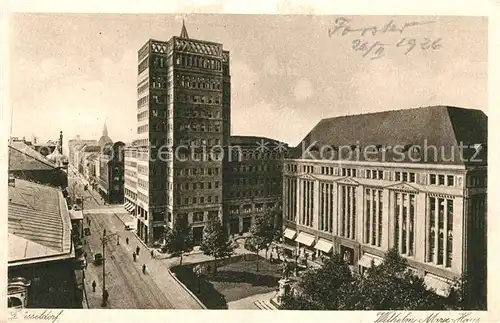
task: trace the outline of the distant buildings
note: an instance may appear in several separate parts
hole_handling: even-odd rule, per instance
[[[80,140],[78,135],[78,139],[75,139],[69,140],[68,144],[68,148],[69,152],[68,155],[70,163],[77,169],[79,169],[80,159],[78,155],[79,150],[85,145],[92,146],[98,146],[98,142],[95,140]]]
[[[69,153],[71,162],[78,172],[83,175],[93,189],[97,190],[106,202],[111,203],[124,203],[124,143],[120,142],[113,143],[112,139],[108,135],[106,123],[103,128],[103,132],[101,137],[98,141],[94,140],[82,140],[79,138],[69,141]]]
[[[138,193],[137,184],[138,180],[137,171],[137,154],[138,148],[135,142],[133,142],[129,145],[125,146],[124,151],[124,208],[133,215],[137,215],[137,197]]]
[[[63,188],[67,187],[68,183],[67,176],[68,158],[61,154],[62,148],[62,134],[61,132],[58,148],[46,156],[35,150],[32,144],[23,140],[19,140],[16,138],[11,138],[9,145],[9,167],[8,171],[10,175],[16,178],[36,182],[47,185]]]
[[[484,301],[486,293],[486,255],[487,237],[486,220],[487,198],[487,117],[482,111],[440,106],[339,117],[321,120],[294,150],[290,158],[285,160],[283,190],[284,238],[290,249],[297,249],[302,257],[307,253],[319,255],[340,252],[356,272],[362,273],[374,263],[379,264],[387,250],[394,247],[407,259],[411,270],[424,278],[427,285],[443,296],[447,295],[451,281],[465,273],[473,283],[476,301]]]
[[[122,142],[117,142],[113,144],[109,143],[105,144],[100,155],[99,167],[98,190],[107,203],[124,203],[124,148],[125,144]]]
[[[75,248],[72,237],[72,227],[67,205],[62,190],[24,180],[10,178],[8,189],[8,307],[49,308],[81,308],[83,294],[81,282],[82,276],[81,270],[82,266],[81,250]]]

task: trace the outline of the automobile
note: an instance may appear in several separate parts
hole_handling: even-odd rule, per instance
[[[102,254],[100,253],[96,253],[94,256],[94,264],[96,265],[98,265],[102,264],[103,258]]]
[[[135,228],[135,224],[132,222],[128,222],[130,223],[126,223],[125,226],[125,230],[130,231],[134,230]]]

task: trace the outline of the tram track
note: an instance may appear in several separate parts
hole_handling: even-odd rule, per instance
[[[106,245],[106,266],[112,270],[116,275],[121,276],[127,291],[132,294],[136,304],[135,308],[143,309],[152,308],[156,309],[167,308],[173,308],[173,306],[156,284],[152,278],[142,273],[141,266],[133,262],[131,253],[128,253],[125,246],[120,247],[111,240]],[[97,228],[97,232],[101,232],[105,229],[110,231],[110,228],[106,226],[106,217],[111,216],[111,213],[105,217],[96,216],[92,216],[93,222]],[[131,270],[126,270],[128,266]],[[114,295],[110,295],[111,300]]]

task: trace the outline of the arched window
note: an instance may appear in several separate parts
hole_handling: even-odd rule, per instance
[[[23,304],[21,300],[17,297],[8,297],[8,307],[11,308],[18,308],[23,307]]]

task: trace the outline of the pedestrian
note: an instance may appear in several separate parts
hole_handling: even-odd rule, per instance
[[[140,251],[140,249],[137,245],[136,250],[136,254],[139,255]]]
[[[84,258],[87,258],[87,254],[88,253],[84,252]]]
[[[117,239],[117,245],[120,245],[120,240],[118,236]]]
[[[270,258],[270,263],[273,263],[273,255],[271,252],[270,256],[269,260]]]
[[[90,227],[91,224],[91,219],[89,217],[88,221]]]
[[[94,293],[95,292],[96,286],[96,284],[95,279],[92,283],[92,288]]]
[[[154,256],[154,250],[151,250],[151,257],[153,260]]]
[[[134,263],[137,257],[137,254],[136,256],[135,251],[132,255],[133,259],[134,257]]]
[[[129,243],[129,238],[127,236],[126,241],[127,246]]]
[[[142,267],[143,274],[147,273],[146,272],[146,266],[144,263]]]

